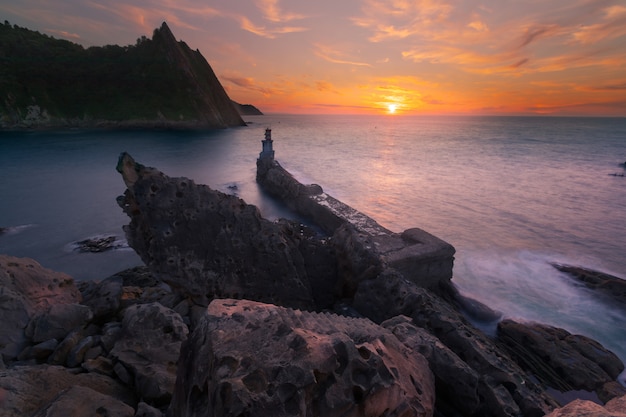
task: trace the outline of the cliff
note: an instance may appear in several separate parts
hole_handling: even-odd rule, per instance
[[[11,26],[6,22],[0,28],[0,128],[65,127],[96,127],[101,126],[138,127],[223,128],[245,124],[209,64],[198,50],[192,51],[183,41],[177,41],[166,23],[154,31],[152,38],[140,37],[135,45],[122,47],[115,45],[86,48],[67,41],[55,39],[27,29]]]

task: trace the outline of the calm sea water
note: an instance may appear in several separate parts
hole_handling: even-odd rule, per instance
[[[550,266],[549,261],[579,265],[626,277],[626,177],[608,175],[626,173],[621,163],[626,162],[626,119],[591,118],[439,117],[396,117],[268,115],[248,117],[249,127],[207,132],[141,132],[133,131],[0,133],[0,227],[11,227],[10,232],[0,236],[0,253],[33,258],[49,268],[66,272],[80,280],[102,278],[141,262],[130,248],[97,254],[77,253],[70,243],[92,236],[114,234],[123,238],[121,227],[129,221],[114,201],[125,189],[115,166],[120,152],[127,151],[142,164],[156,167],[171,176],[185,176],[225,192],[235,192],[248,202],[257,205],[265,216],[272,219],[290,214],[261,192],[255,182],[255,163],[265,127],[272,127],[276,158],[303,183],[319,183],[325,191],[377,220],[382,225],[397,232],[419,226],[453,244],[457,250],[453,282],[464,292],[510,317],[541,321],[594,337],[626,359],[626,312],[606,305]]]

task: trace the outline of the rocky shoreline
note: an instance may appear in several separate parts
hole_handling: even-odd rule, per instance
[[[301,185],[274,161],[261,153],[257,167],[260,185],[314,221],[325,233],[288,220],[270,222],[242,200],[184,178],[171,178],[154,168],[145,167],[123,153],[117,167],[127,188],[117,201],[131,221],[124,229],[128,242],[147,266],[122,272],[98,282],[76,282],[69,276],[43,268],[33,260],[0,255],[0,353],[0,403],[5,416],[244,416],[523,416],[626,415],[626,390],[615,380],[625,366],[616,356],[591,339],[545,325],[502,320],[493,339],[474,328],[460,311],[472,303],[459,297],[451,282],[454,247],[417,228],[398,234],[387,231],[368,218],[326,195],[320,187]],[[564,397],[584,392],[596,402],[578,399],[566,405]]]

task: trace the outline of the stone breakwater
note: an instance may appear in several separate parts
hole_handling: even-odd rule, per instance
[[[100,280],[77,283],[69,276],[42,268],[36,261],[0,255],[0,405],[3,416],[77,416],[92,415],[170,417],[207,416],[545,416],[624,416],[626,392],[615,380],[625,365],[595,341],[544,325],[502,321],[496,338],[489,338],[472,326],[461,314],[450,282],[453,248],[438,239],[428,244],[422,232],[393,234],[366,217],[324,194],[318,186],[303,186],[295,181],[283,184],[300,190],[290,204],[301,204],[316,212],[311,215],[327,233],[323,237],[299,223],[286,220],[271,222],[261,217],[256,207],[186,178],[171,178],[122,154],[117,167],[127,188],[117,202],[131,220],[125,228],[127,240],[147,265]],[[583,390],[597,402],[577,400],[559,409],[559,390],[575,394]],[[289,174],[275,165],[265,174],[280,176]],[[415,267],[403,267],[402,257]]]

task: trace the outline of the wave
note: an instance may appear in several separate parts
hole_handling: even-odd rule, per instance
[[[0,227],[0,236],[3,235],[14,235],[23,232],[23,231],[37,226],[36,224],[26,224],[24,225],[13,226],[5,227]]]

